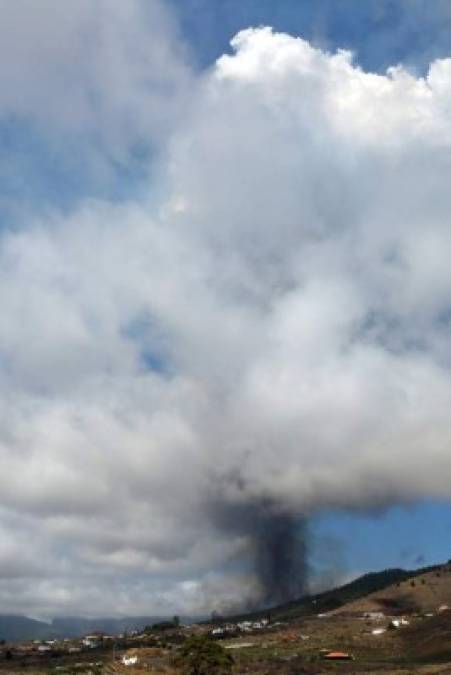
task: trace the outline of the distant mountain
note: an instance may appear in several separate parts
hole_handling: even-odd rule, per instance
[[[113,618],[109,617],[91,619],[79,617],[65,617],[55,618],[52,623],[52,626],[58,634],[63,637],[77,637],[98,632],[115,635],[136,630],[142,630],[145,626],[169,619],[168,617],[156,616],[138,616],[134,617]]]
[[[36,639],[48,639],[55,637],[54,630],[51,624],[19,615],[0,615],[0,638],[9,641]]]
[[[40,621],[19,615],[0,615],[0,638],[9,641],[34,640],[38,639],[42,640],[55,638],[59,639],[79,637],[99,631],[108,634],[115,635],[136,630],[142,630],[145,626],[167,620],[169,617],[159,616],[143,616],[116,618],[104,617],[106,618],[90,619],[76,616],[55,618],[51,623]],[[181,623],[193,623],[200,617],[180,617]]]

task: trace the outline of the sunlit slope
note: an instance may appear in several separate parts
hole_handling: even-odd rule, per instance
[[[387,614],[418,613],[435,613],[447,606],[451,606],[451,565],[447,564],[427,571],[419,571],[415,575],[403,580],[399,580],[384,589],[377,590],[367,595],[354,600],[337,609],[335,613],[373,612],[381,611]]]

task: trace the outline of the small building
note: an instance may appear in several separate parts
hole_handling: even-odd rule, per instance
[[[402,627],[402,626],[406,626],[410,624],[409,620],[408,620],[403,617],[404,618],[398,619],[392,619],[390,622],[388,627],[391,629],[398,629]]]
[[[211,635],[214,636],[221,636],[225,634],[225,632],[224,628],[220,627],[216,627],[211,631]]]
[[[331,661],[351,661],[355,658],[350,654],[345,652],[337,651],[331,651],[323,654],[322,657],[323,659]]]
[[[376,628],[371,631],[371,634],[377,636],[385,633],[386,632],[386,628]]]
[[[40,653],[47,653],[51,651],[51,647],[50,646],[41,644],[37,647],[37,651]]]

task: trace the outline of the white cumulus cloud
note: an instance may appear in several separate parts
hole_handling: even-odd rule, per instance
[[[210,607],[211,597],[235,601],[256,591],[244,562],[251,554],[252,540],[245,523],[223,523],[218,513],[238,505],[241,513],[262,502],[275,510],[301,517],[323,507],[365,508],[429,497],[450,498],[451,310],[450,224],[451,60],[434,61],[426,77],[418,79],[398,66],[382,76],[361,71],[348,52],[326,53],[299,39],[263,28],[243,31],[232,42],[234,50],[196,80],[185,115],[171,132],[161,164],[161,199],[157,208],[150,200],[118,205],[89,201],[69,215],[36,216],[20,231],[2,233],[0,241],[0,429],[2,526],[7,547],[0,559],[1,607],[43,614],[201,610]],[[153,93],[135,98],[116,79],[114,63],[122,62],[122,42],[109,34],[105,59],[93,71],[102,88],[102,105],[116,120],[153,120]],[[114,4],[114,27],[128,21],[138,5]],[[18,551],[24,561],[19,585],[11,591],[11,558]],[[126,43],[147,57],[144,41],[133,32]],[[67,76],[64,61],[48,88],[52,93]],[[78,97],[86,108],[73,114],[77,125],[84,119],[90,98]],[[1,105],[21,109],[12,91]],[[44,108],[25,102],[40,117]]]

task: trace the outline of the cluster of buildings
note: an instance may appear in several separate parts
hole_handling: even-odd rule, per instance
[[[257,621],[243,621],[235,623],[228,623],[214,628],[209,632],[212,637],[218,638],[235,635],[239,633],[252,633],[250,632],[261,630],[265,628],[269,625],[269,619],[265,618]]]
[[[87,659],[87,654],[96,651],[103,652],[109,652],[113,655],[127,649],[152,645],[157,646],[160,640],[157,636],[135,631],[128,634],[108,635],[100,632],[78,638],[51,639],[15,642],[0,646],[0,660],[20,661],[27,663],[36,663],[42,659],[56,659],[55,663],[73,658]],[[123,665],[130,665],[134,663],[134,657],[129,657],[131,662]]]

